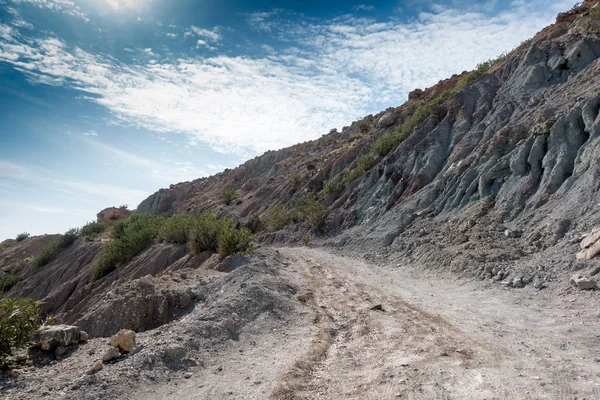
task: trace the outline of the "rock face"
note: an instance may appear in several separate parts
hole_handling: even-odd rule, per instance
[[[112,225],[119,220],[125,219],[131,215],[132,211],[129,210],[123,207],[123,208],[110,207],[100,211],[97,215],[97,221],[102,222],[108,225]]]
[[[53,326],[44,326],[42,327],[34,333],[34,341],[39,348],[46,351],[54,352],[59,346],[66,347],[78,343],[80,339],[80,331],[78,327],[66,325],[55,325]]]

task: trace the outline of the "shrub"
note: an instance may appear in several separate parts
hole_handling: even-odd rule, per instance
[[[52,243],[42,250],[42,252],[35,259],[32,264],[34,268],[38,268],[48,264],[52,261],[58,256],[60,252],[68,247],[73,244],[79,235],[79,229],[75,228],[71,228]]]
[[[299,172],[295,171],[290,175],[290,181],[292,185],[294,188],[298,188],[302,182],[302,177]]]
[[[247,224],[246,222],[246,226],[252,233],[256,233],[263,229],[263,222],[260,217],[261,216],[257,213],[253,213],[249,218]]]
[[[1,277],[0,278],[0,294],[4,293],[8,291],[20,281],[21,279],[19,276],[15,275],[6,275]]]
[[[158,231],[157,239],[160,241],[164,241],[174,243],[185,244],[188,242],[191,230],[192,230],[197,217],[186,215],[174,215],[166,220],[162,225]]]
[[[218,245],[218,250],[219,254],[222,259],[231,255],[245,255],[251,252],[253,248],[252,242],[253,236],[251,232],[247,229],[237,230],[230,226],[228,226],[219,234]]]
[[[89,222],[83,226],[80,231],[80,235],[82,236],[86,236],[90,237],[95,236],[103,232],[106,228],[105,224],[101,222]]]
[[[192,229],[190,232],[189,245],[193,253],[197,254],[206,251],[217,252],[219,245],[219,236],[225,229],[233,227],[233,221],[225,219],[218,220],[211,212],[203,215],[196,220]]]
[[[360,157],[357,162],[357,165],[348,172],[344,178],[343,184],[346,186],[350,185],[350,184],[370,170],[375,164],[375,160],[373,156],[369,154]]]
[[[307,232],[303,234],[301,238],[301,241],[303,245],[307,246],[309,245],[311,240],[311,236],[310,233]]]
[[[301,218],[307,225],[318,231],[323,231],[325,223],[325,218],[328,212],[328,208],[322,204],[318,202],[314,194],[309,192],[303,195],[298,202],[298,207]]]
[[[146,214],[133,214],[129,218],[117,222],[113,227],[111,234],[112,241],[108,242],[99,254],[99,259],[93,271],[93,280],[100,279],[120,266],[126,263],[153,243],[154,239],[165,222],[166,218],[162,216],[157,216]]]
[[[283,205],[279,205],[272,208],[263,219],[264,223],[266,224],[270,231],[278,231],[284,228],[288,225],[290,221],[290,217],[288,209]]]
[[[324,185],[323,189],[320,193],[320,196],[322,199],[326,197],[331,194],[337,194],[344,190],[344,186],[342,182],[342,181],[336,178],[332,178],[332,179],[327,180]]]
[[[40,302],[27,299],[19,299],[7,298],[0,301],[0,361],[4,362],[7,357],[13,354],[14,350],[25,347],[31,340],[32,334],[36,330],[43,324],[40,315]]]
[[[224,204],[228,206],[229,205],[236,200],[237,200],[238,196],[237,191],[234,189],[228,189],[221,193],[220,198]]]
[[[30,237],[30,234],[28,232],[25,232],[18,234],[15,239],[17,241],[15,242],[20,242]]]

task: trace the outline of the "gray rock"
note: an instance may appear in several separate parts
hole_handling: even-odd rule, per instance
[[[545,288],[546,286],[544,281],[542,280],[537,280],[533,283],[533,287],[539,290],[541,290]]]
[[[109,347],[105,353],[102,358],[102,361],[111,361],[117,359],[121,357],[121,353],[117,347]]]
[[[53,352],[60,346],[66,347],[73,344],[77,344],[79,342],[80,334],[79,328],[75,326],[65,325],[55,325],[51,326],[43,326],[34,333],[33,339],[37,347],[43,350]]]
[[[393,112],[386,112],[378,121],[378,125],[380,128],[387,127],[392,125],[396,122],[398,118],[396,114]]]
[[[579,275],[573,275],[570,280],[570,283],[575,286],[582,290],[596,289],[597,285],[597,281],[587,276]]]

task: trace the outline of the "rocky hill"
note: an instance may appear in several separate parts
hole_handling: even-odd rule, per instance
[[[64,386],[57,377],[71,376],[90,366],[104,338],[124,328],[136,331],[144,346],[113,367],[118,375],[98,375],[118,385],[132,379],[134,388],[142,388],[147,380],[167,385],[172,371],[217,371],[200,373],[211,389],[201,393],[208,398],[246,398],[243,393],[253,393],[254,398],[305,398],[340,382],[327,382],[317,372],[333,367],[323,360],[338,359],[342,369],[355,364],[348,349],[360,352],[364,335],[392,341],[391,322],[358,310],[366,300],[370,311],[389,312],[385,318],[413,309],[397,297],[407,295],[392,271],[411,270],[401,277],[419,288],[419,279],[460,278],[490,289],[525,290],[539,308],[563,296],[598,302],[594,296],[578,289],[595,288],[600,266],[594,257],[600,252],[600,71],[600,6],[597,0],[589,0],[556,18],[556,22],[506,55],[425,89],[412,91],[407,102],[323,135],[320,139],[263,154],[234,169],[209,177],[159,190],[137,206],[136,214],[187,215],[211,212],[254,230],[258,250],[254,256],[221,258],[209,251],[192,253],[186,244],[154,243],[120,267],[97,279],[92,278],[100,253],[111,241],[109,232],[79,238],[46,265],[37,268],[34,261],[57,236],[40,236],[5,245],[0,254],[0,281],[13,276],[1,297],[27,297],[43,301],[43,312],[54,315],[58,322],[77,325],[93,339],[79,351],[73,348],[63,363],[45,360],[49,367],[25,366],[22,378],[9,379],[1,388],[14,398],[41,398],[57,391],[72,399],[89,390],[95,399],[104,396],[94,376],[72,379]],[[415,308],[416,325],[402,327],[417,342],[424,336],[432,343],[422,351],[436,360],[424,367],[431,373],[449,365],[464,367],[449,384],[449,393],[466,398],[571,398],[562,379],[559,387],[541,385],[528,397],[518,390],[497,392],[501,379],[519,380],[508,373],[465,393],[460,383],[470,379],[471,362],[480,354],[479,366],[482,376],[503,357],[482,345],[504,335],[499,327],[476,339],[454,330],[451,321],[476,329],[474,323],[446,309],[442,300],[438,308],[451,322],[439,321],[426,312]],[[370,380],[365,376],[380,367],[375,360],[360,370],[365,382],[345,398],[386,397],[389,393],[374,384],[405,372],[382,370]],[[355,272],[370,282],[358,283],[347,273],[355,264],[318,253],[272,249],[276,246],[310,243],[370,265]],[[219,362],[213,351],[234,371],[254,377],[248,382],[220,378]],[[426,398],[442,398],[447,394],[424,384],[404,391]],[[258,378],[252,368],[237,367],[255,359],[274,366]],[[288,360],[283,353],[268,361],[260,358],[274,343],[294,356]],[[115,209],[99,214],[99,219],[118,220],[129,217],[126,211]],[[553,367],[540,361],[540,371],[527,372],[552,381]],[[410,365],[421,353],[399,354],[394,365]],[[40,373],[49,382],[41,392],[29,391]],[[574,366],[568,371],[579,378],[581,370],[599,369],[587,364]],[[588,380],[581,390],[592,398],[599,392]],[[109,399],[127,395],[132,391],[122,387],[109,392]],[[541,333],[533,347],[550,352]],[[369,268],[378,267],[387,280],[372,278]],[[507,364],[507,370],[535,368],[528,364]],[[583,337],[577,352],[596,345]],[[474,311],[470,316],[487,321],[487,316]],[[224,391],[230,383],[237,391],[235,396]],[[303,352],[311,335],[316,338],[308,351]],[[530,391],[528,384],[516,382],[514,386]],[[547,345],[559,348],[565,344],[557,340]],[[344,264],[346,273],[335,268],[335,263]],[[511,326],[525,336],[527,328]],[[241,353],[254,355],[236,362]],[[466,306],[473,300],[462,292]],[[344,376],[351,369],[331,372]],[[386,293],[373,289],[389,285]],[[452,361],[438,360],[440,352]],[[344,304],[347,292],[353,303]],[[346,347],[335,347],[343,338]]]

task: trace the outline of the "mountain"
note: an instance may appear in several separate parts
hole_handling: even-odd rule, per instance
[[[576,289],[595,287],[600,249],[600,208],[600,6],[597,0],[589,0],[558,16],[555,23],[504,56],[422,90],[412,91],[407,102],[332,131],[318,139],[264,154],[214,176],[177,184],[154,193],[137,207],[136,213],[160,216],[212,214],[254,231],[257,250],[253,256],[221,259],[210,252],[191,252],[186,244],[154,243],[123,265],[97,279],[91,279],[101,251],[111,241],[109,233],[78,239],[47,265],[34,269],[33,261],[55,237],[43,236],[12,243],[0,253],[0,272],[17,278],[2,296],[42,299],[44,310],[61,322],[79,326],[95,338],[110,336],[123,328],[136,330],[144,344],[138,353],[101,371],[104,380],[119,386],[109,391],[108,398],[128,395],[138,390],[150,399],[170,396],[169,371],[202,371],[207,388],[199,389],[205,398],[227,398],[228,379],[220,378],[224,363],[231,371],[232,398],[306,398],[343,391],[345,374],[357,374],[357,383],[343,398],[388,398],[389,381],[399,374],[419,383],[422,398],[458,397],[469,398],[527,398],[569,396],[575,389],[592,399],[598,390],[582,377],[578,386],[558,379],[555,367],[547,363],[545,351],[567,366],[569,375],[600,373],[592,361],[577,365],[560,352],[566,338],[589,361],[598,341],[587,338],[597,326],[586,322],[577,333],[559,321],[566,295],[577,305],[584,297],[592,305],[581,304],[575,314],[598,303],[592,293]],[[40,373],[52,388],[93,362],[94,354],[73,350],[68,366],[33,367],[8,385],[7,398],[22,398],[24,388]],[[508,343],[495,317],[472,305],[483,301],[517,335],[529,336],[537,362],[505,356],[524,350]],[[99,383],[90,377],[70,382],[67,398],[76,398],[86,391],[101,399]],[[385,368],[376,361],[387,358],[387,352],[373,349],[373,360],[366,349],[370,333],[398,357]],[[527,324],[510,324],[510,314],[522,319],[533,318],[547,305],[548,319],[539,321],[542,331],[531,333]],[[455,377],[442,384],[447,392],[437,392],[427,377],[447,368],[457,368]],[[498,290],[526,293],[538,312],[518,307]],[[534,381],[553,382],[542,386],[520,381],[519,368],[524,368]],[[460,292],[446,282],[461,278],[474,292]],[[262,378],[244,363],[254,360],[266,369]],[[410,333],[410,347],[394,336],[397,330]],[[312,243],[322,250],[276,247]],[[95,352],[103,339],[91,339],[84,349]],[[447,305],[463,300],[464,316]],[[144,391],[145,379],[157,383],[157,391]],[[183,382],[178,397],[195,394]],[[469,336],[463,328],[482,329],[482,336]],[[412,386],[398,390],[406,396],[420,392]],[[498,377],[483,379],[488,370],[500,370]],[[441,322],[425,310],[437,306]],[[420,301],[416,307],[405,302],[404,295]],[[264,352],[282,346],[272,360]],[[508,380],[513,389],[500,391],[497,387]],[[251,383],[265,381],[271,385],[267,390]],[[442,290],[429,293],[427,280]],[[558,337],[544,327],[558,325]],[[396,371],[416,364],[413,373]],[[331,373],[329,382],[316,371]],[[424,358],[411,350],[420,346]],[[340,391],[325,394],[327,386]],[[29,397],[43,397],[40,390]]]

